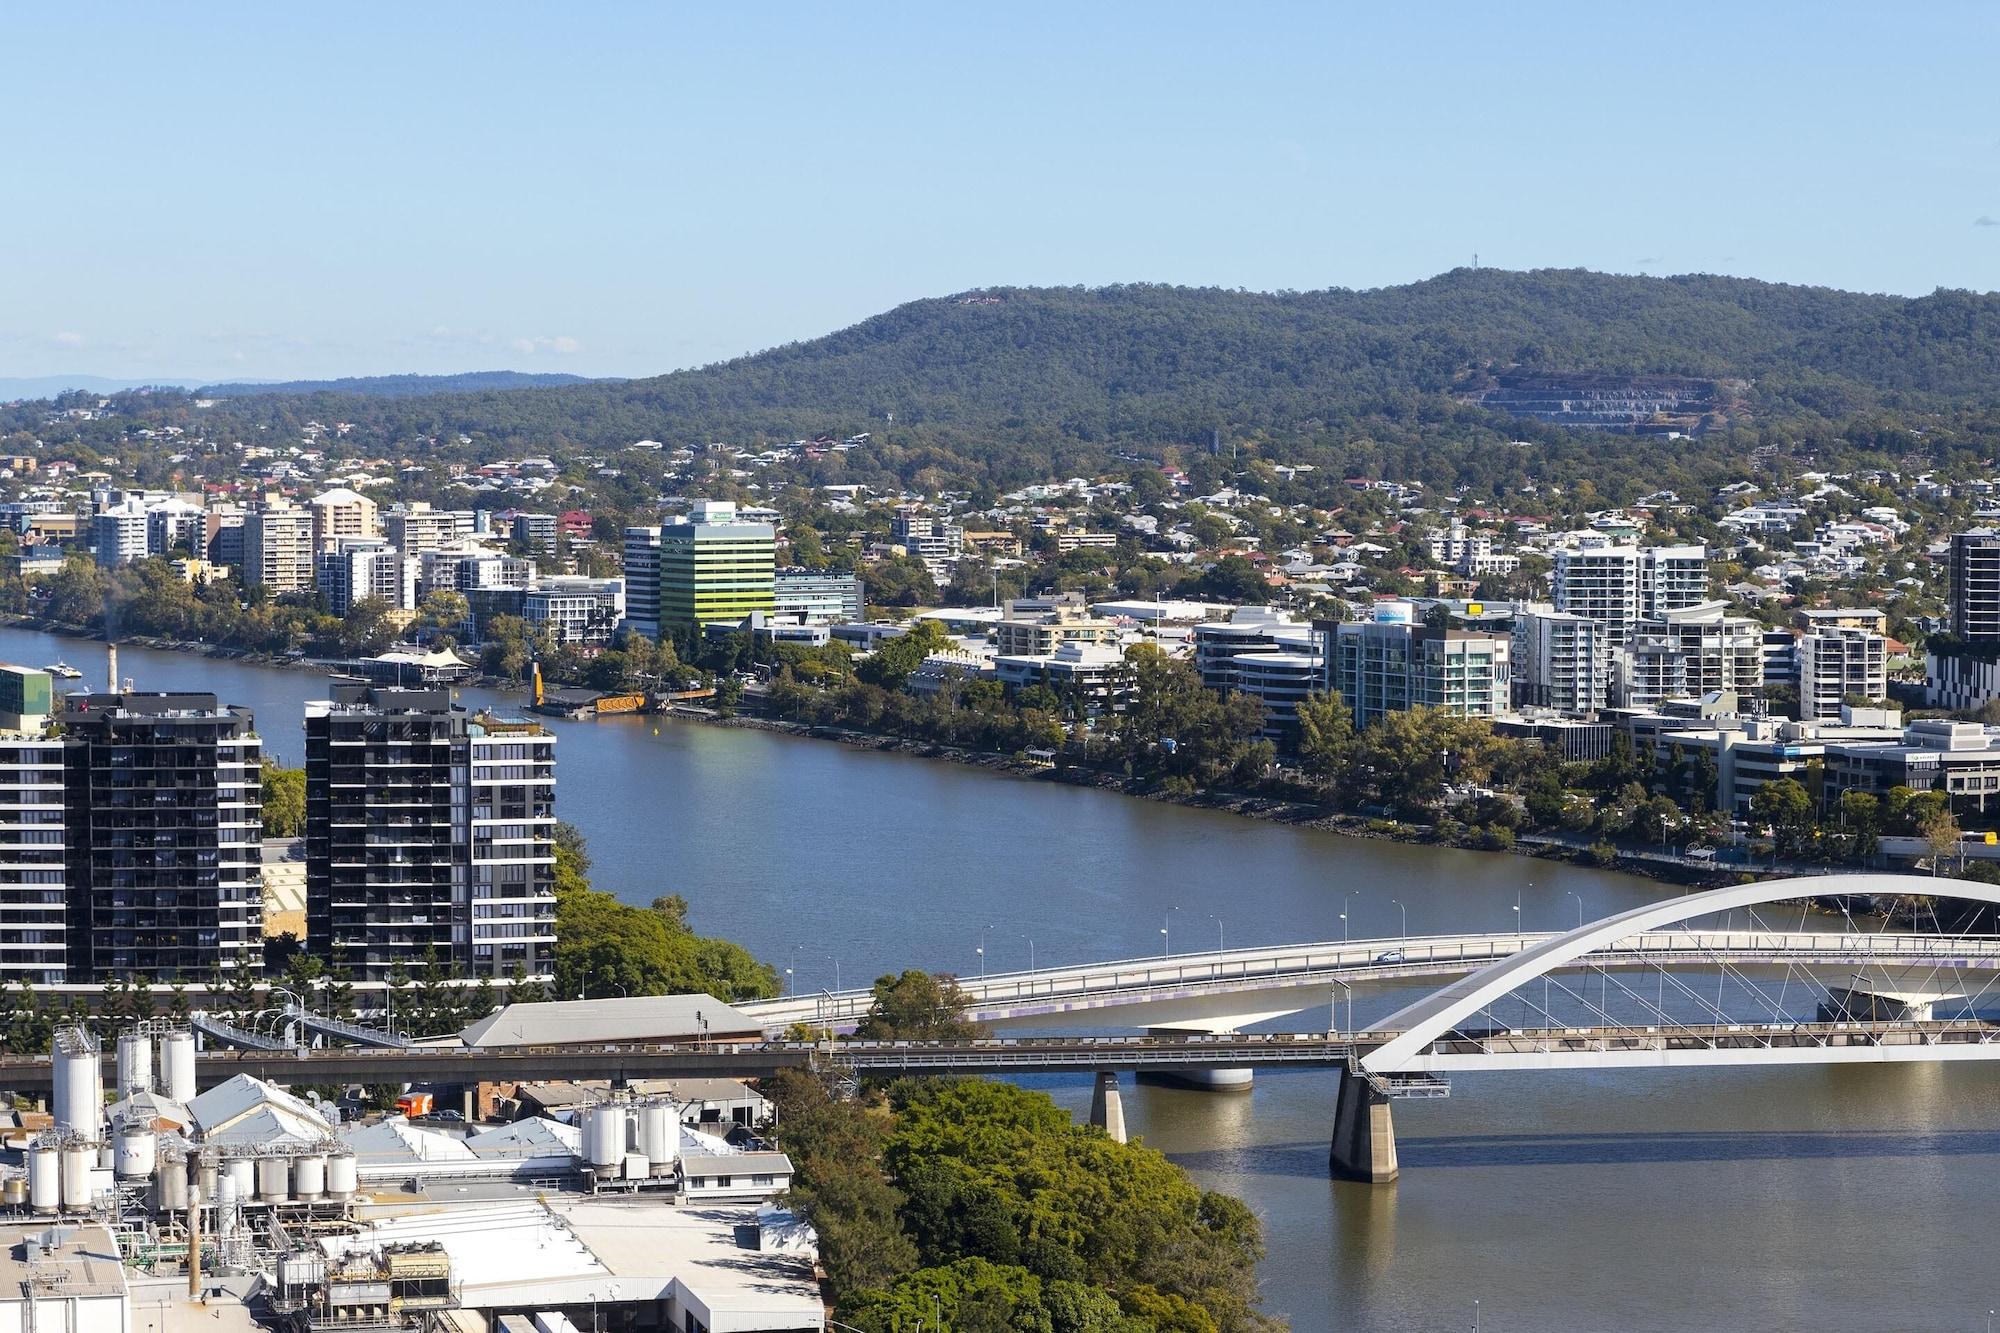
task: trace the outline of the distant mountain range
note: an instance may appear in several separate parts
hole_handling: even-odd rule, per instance
[[[134,380],[92,375],[58,375],[34,377],[0,377],[0,401],[27,400],[51,398],[65,392],[78,390],[101,393],[112,393],[147,387],[169,387],[189,389],[195,388],[200,381],[175,379],[157,380]]]
[[[263,394],[343,394],[370,397],[404,398],[447,393],[475,393],[589,383],[589,378],[570,374],[505,371],[486,371],[438,375],[401,375],[273,382],[252,381],[201,385],[198,391],[204,397],[238,397]]]
[[[1212,430],[1314,433],[1372,416],[1412,421],[1450,411],[1509,376],[1560,387],[1563,377],[1678,376],[1725,382],[1714,399],[1732,413],[1845,415],[1878,407],[1930,410],[2000,402],[2000,296],[1948,290],[1914,299],[1701,275],[1653,278],[1564,270],[1459,269],[1419,283],[1369,290],[1264,293],[1145,284],[1095,288],[995,288],[912,302],[827,336],[655,378],[593,381],[509,372],[203,387],[202,394],[241,398],[228,412],[276,428],[329,412],[390,437],[451,430],[525,444],[553,441],[613,447],[643,438],[734,439],[878,428],[890,418],[942,439],[1204,442]]]
[[[1152,285],[1093,288],[994,288],[909,303],[825,337],[653,378],[568,384],[517,393],[453,392],[394,402],[349,393],[295,397],[283,386],[255,386],[242,409],[264,421],[328,412],[391,432],[449,428],[506,440],[558,439],[609,447],[646,437],[734,439],[877,428],[884,423],[989,439],[1204,442],[1211,431],[1314,431],[1372,414],[1411,420],[1422,401],[1471,396],[1502,371],[1725,379],[1731,409],[1763,414],[1808,410],[1834,417],[1878,406],[1925,409],[2000,400],[2000,296],[1948,291],[1914,299],[1701,275],[1653,278],[1564,270],[1459,269],[1419,283],[1369,290],[1265,293]],[[446,381],[411,378],[412,389],[427,390]]]

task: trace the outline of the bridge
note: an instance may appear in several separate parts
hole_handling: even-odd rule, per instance
[[[1097,1013],[1109,1023],[1171,1030],[1224,1032],[1321,1007],[1352,986],[1432,980],[1469,974],[1562,937],[1553,931],[1401,937],[1202,952],[954,979],[967,1000],[963,1014],[997,1032],[1048,1029],[1075,1015]],[[1721,964],[1743,967],[1863,966],[1868,967],[1948,966],[1959,971],[2000,971],[2000,937],[1891,932],[1726,927],[1641,931],[1593,953],[1588,966],[1616,971]],[[798,1026],[851,1033],[873,1007],[873,990],[845,989],[735,1004],[774,1036]]]
[[[1122,1134],[1116,1079],[1122,1071],[1224,1080],[1260,1067],[1339,1069],[1329,1164],[1335,1176],[1383,1183],[1399,1174],[1391,1105],[1396,1098],[1445,1095],[1448,1075],[1473,1071],[1961,1061],[2000,1058],[2000,1026],[1979,1009],[2000,981],[2000,934],[1973,932],[2000,904],[2000,888],[1966,881],[1860,873],[1765,881],[1666,899],[1562,931],[1418,937],[1222,951],[961,979],[970,1015],[1006,1035],[966,1042],[834,1040],[865,1017],[872,994],[848,989],[738,1006],[773,1033],[805,1024],[818,1039],[723,1043],[656,1042],[481,1050],[420,1044],[215,1051],[202,1056],[198,1076],[206,1083],[239,1071],[282,1082],[394,1082],[714,1075],[759,1076],[830,1060],[864,1074],[1093,1072],[1098,1083],[1092,1119]],[[1860,897],[1887,904],[1894,930],[1835,914],[1847,929],[1807,928],[1806,900],[1849,901]],[[1358,1026],[1352,1018],[1356,988],[1445,982],[1391,1013]],[[1333,1019],[1313,1033],[1245,1033],[1236,1029],[1329,1005]],[[1088,1013],[1147,1035],[1086,1038],[1037,1032]],[[0,1086],[46,1086],[45,1065],[0,1057]],[[1944,917],[1941,903],[1973,908]]]

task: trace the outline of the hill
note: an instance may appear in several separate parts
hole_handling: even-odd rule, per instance
[[[104,394],[122,392],[151,387],[174,388],[193,388],[198,381],[176,379],[154,380],[138,380],[92,375],[53,375],[30,377],[0,377],[0,401],[51,399],[69,391],[82,391]]]
[[[548,387],[592,382],[586,377],[569,374],[489,371],[439,375],[401,375],[273,382],[239,382],[200,386],[197,392],[204,397],[241,397],[255,395],[304,395],[321,394],[397,398],[456,393],[474,393]]]
[[[394,433],[454,431],[607,447],[643,437],[744,439],[879,425],[893,412],[897,426],[1105,441],[1203,439],[1211,429],[1311,432],[1444,393],[1493,368],[1747,380],[1751,411],[1944,406],[2000,397],[2000,297],[1948,291],[1916,299],[1699,275],[1655,279],[1567,270],[1520,272],[1460,269],[1423,282],[1379,289],[1268,293],[1149,285],[1047,289],[1000,288],[910,303],[827,336],[660,377],[562,385],[525,392],[443,392],[453,377],[252,387],[244,411],[335,413]],[[395,385],[395,402],[364,396],[355,384]]]

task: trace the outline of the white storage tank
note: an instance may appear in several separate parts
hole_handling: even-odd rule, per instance
[[[278,1203],[288,1200],[290,1181],[290,1163],[286,1158],[278,1156],[268,1156],[256,1159],[257,1198],[265,1202]]]
[[[223,1170],[233,1189],[234,1198],[240,1202],[253,1199],[256,1187],[256,1165],[254,1160],[248,1157],[231,1158],[223,1164]]]
[[[103,1171],[111,1171],[115,1170],[116,1154],[113,1138],[106,1138],[97,1145],[96,1154],[96,1168]]]
[[[54,1213],[59,1211],[61,1194],[59,1150],[51,1145],[38,1145],[31,1148],[27,1155],[29,1198],[30,1206],[38,1213]]]
[[[87,1209],[93,1203],[92,1174],[96,1167],[98,1152],[97,1145],[90,1143],[74,1143],[64,1146],[61,1155],[61,1194],[64,1207],[72,1209]]]
[[[218,1198],[218,1180],[220,1174],[216,1160],[204,1154],[198,1158],[190,1157],[191,1171],[204,1199],[214,1200]]]
[[[584,1143],[586,1162],[595,1168],[607,1168],[622,1165],[628,1138],[628,1112],[622,1104],[600,1104],[588,1108],[585,1122]]]
[[[176,1154],[163,1154],[158,1159],[155,1172],[155,1201],[157,1208],[163,1211],[181,1211],[187,1209],[189,1202],[189,1179],[186,1160]]]
[[[151,1039],[142,1033],[129,1032],[120,1035],[117,1040],[115,1062],[118,1098],[122,1099],[135,1093],[152,1090],[153,1053]]]
[[[678,1118],[675,1107],[669,1102],[656,1100],[643,1103],[638,1108],[638,1149],[647,1156],[656,1172],[660,1167],[671,1167],[678,1155]]]
[[[22,1209],[28,1204],[28,1183],[25,1175],[8,1175],[0,1184],[0,1202],[10,1209]]]
[[[310,1202],[318,1200],[325,1193],[328,1158],[324,1153],[305,1153],[293,1160],[293,1192],[300,1202]]]
[[[350,1152],[336,1151],[329,1155],[326,1165],[326,1191],[329,1198],[343,1202],[353,1197],[358,1189],[358,1165],[356,1157]]]
[[[161,1066],[161,1086],[165,1096],[173,1101],[184,1105],[196,1096],[196,1045],[193,1033],[185,1030],[166,1033],[161,1040],[160,1062]]]
[[[115,1141],[114,1166],[115,1174],[120,1180],[142,1179],[153,1174],[157,1158],[157,1136],[152,1129],[139,1126],[125,1126]]]
[[[57,1127],[93,1139],[97,1136],[103,1113],[101,1054],[95,1038],[85,1029],[73,1027],[57,1030],[53,1058],[54,1116]]]

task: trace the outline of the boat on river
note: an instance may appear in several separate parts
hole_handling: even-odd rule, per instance
[[[42,668],[52,676],[65,680],[82,678],[82,671],[69,665],[63,661],[59,660]]]

